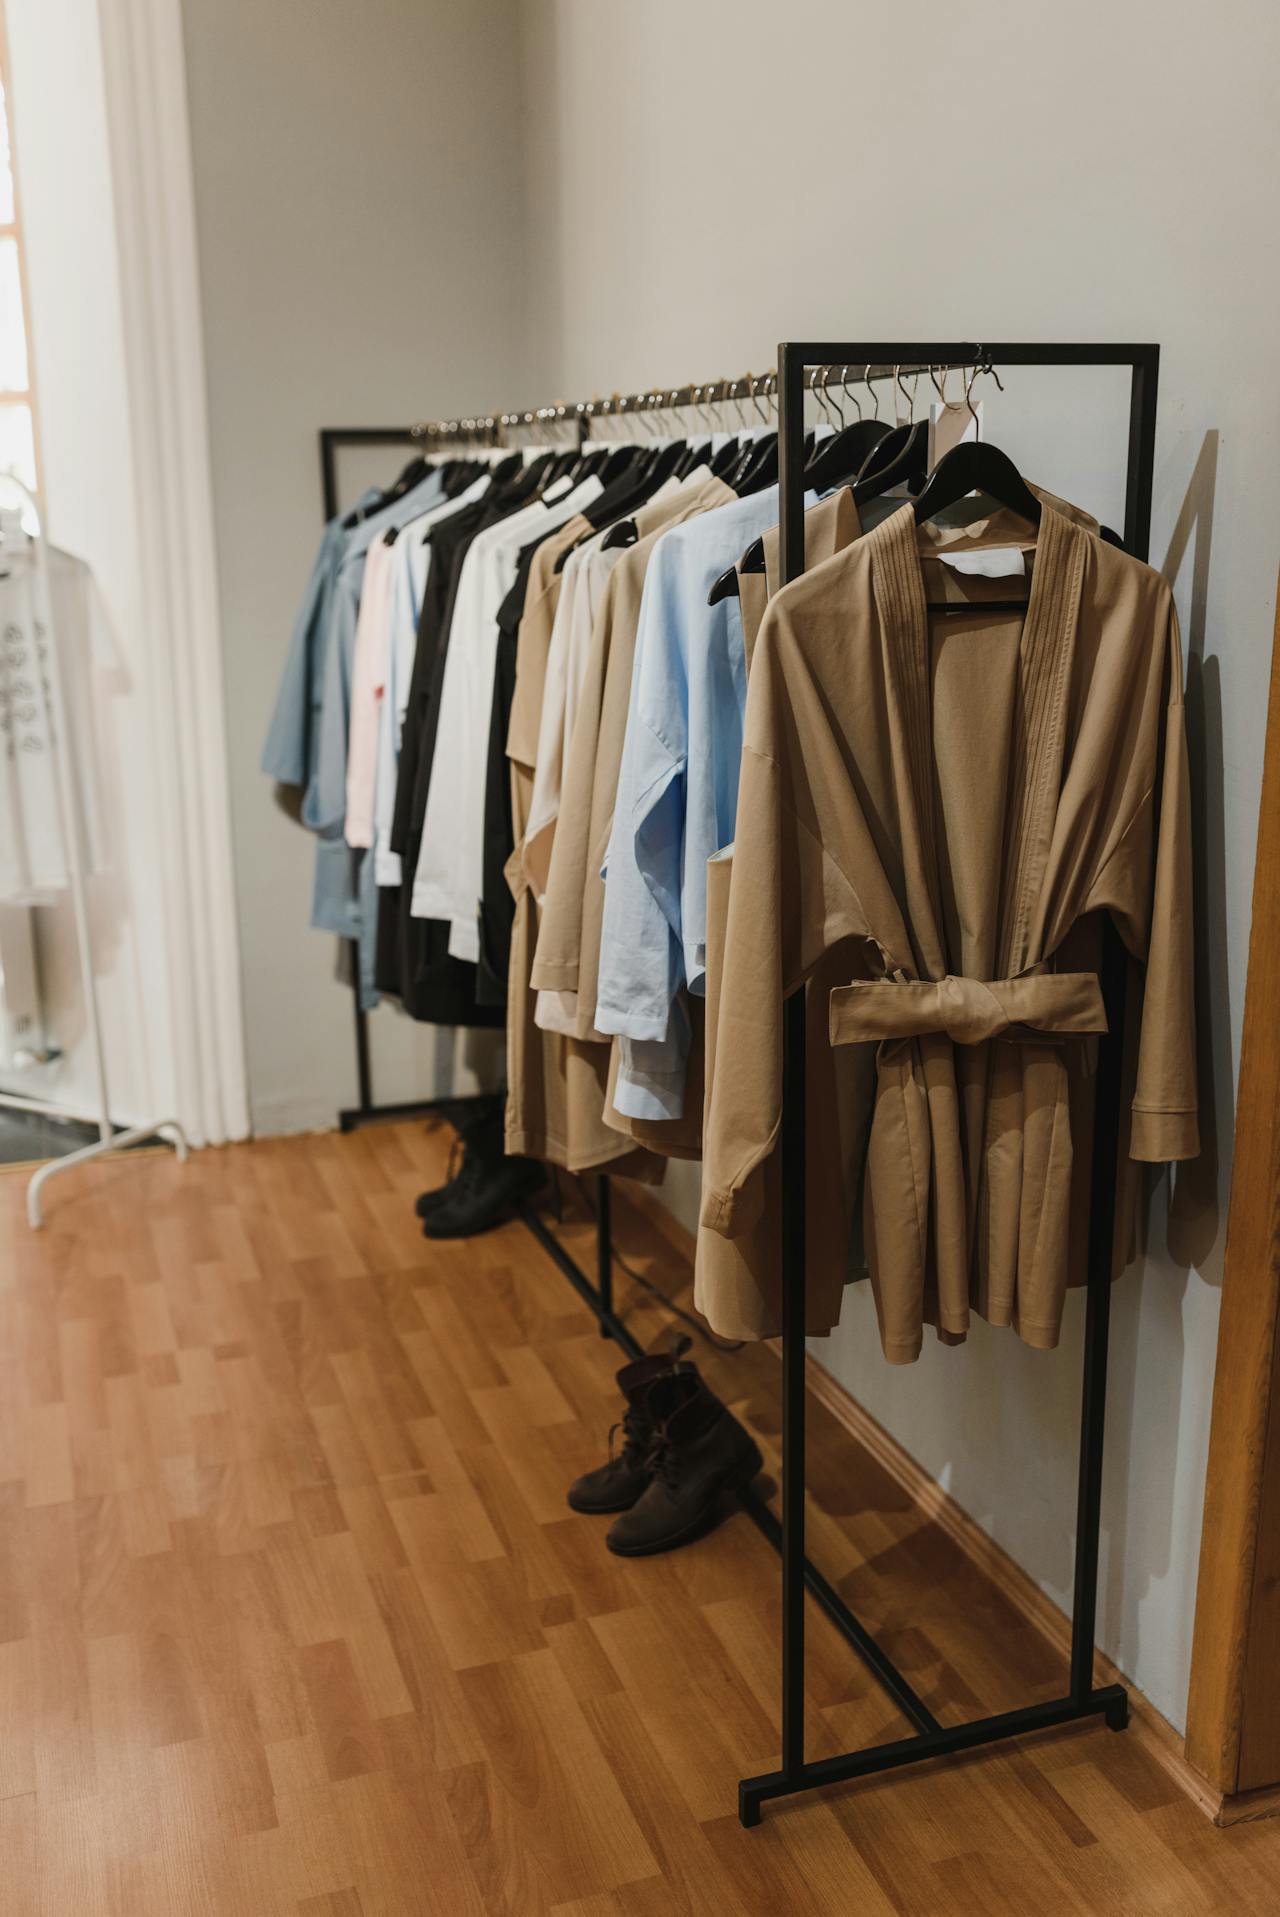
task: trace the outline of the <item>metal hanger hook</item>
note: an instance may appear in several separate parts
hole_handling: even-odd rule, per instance
[[[767,415],[758,398],[758,384],[756,376],[749,372],[746,377],[751,401],[753,408],[758,414],[763,424],[768,424]]]
[[[824,394],[820,389],[818,384],[821,367],[814,366],[809,383],[809,391],[821,416],[821,421],[829,423]]]
[[[841,383],[843,393],[857,411],[859,422],[863,417],[861,402],[854,390],[850,389],[848,382],[849,363],[845,363],[842,368]]]
[[[981,422],[972,401],[972,390],[980,369],[980,363],[974,362],[965,386],[964,401],[973,421],[975,430],[975,438],[980,439],[981,433]]]
[[[944,409],[949,409],[950,405],[946,396],[946,386],[951,369],[949,365],[943,364],[936,369],[931,365],[929,369],[929,376],[939,400]],[[938,378],[939,371],[942,377],[940,382]]]
[[[867,386],[869,394],[874,402],[874,409],[873,418],[878,420],[880,416],[880,409],[878,393],[872,382],[870,365],[864,365],[864,382]]]

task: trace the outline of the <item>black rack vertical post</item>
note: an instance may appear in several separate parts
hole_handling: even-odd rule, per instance
[[[1109,1030],[1099,1044],[1089,1237],[1072,1635],[1068,1692],[1061,1697],[958,1725],[942,1725],[926,1710],[905,1713],[917,1727],[914,1736],[811,1762],[805,1759],[805,1297],[804,990],[793,992],[784,1009],[782,1156],[783,1179],[782,1476],[784,1502],[782,1532],[781,1768],[740,1782],[738,1815],[745,1826],[758,1824],[764,1802],[1095,1715],[1118,1731],[1128,1723],[1128,1696],[1122,1685],[1094,1686],[1094,1652],[1111,1285],[1113,1268],[1125,956],[1109,919],[1104,928],[1100,976]],[[839,364],[849,373],[957,365],[1129,366],[1131,373],[1124,544],[1136,557],[1147,558],[1153,485],[1159,348],[1145,345],[1002,345],[837,342],[780,344],[778,352],[782,580],[788,584],[804,571],[803,467],[805,371]],[[899,1673],[869,1637],[877,1657],[865,1661],[892,1696]]]
[[[319,435],[321,460],[324,516],[326,524],[336,516],[340,509],[336,458],[341,447],[386,446],[416,443],[416,436],[410,427],[359,428],[322,428]],[[357,943],[351,939],[347,944],[351,970],[357,1070],[357,1106],[342,1110],[339,1115],[339,1129],[345,1133],[370,1118],[390,1115],[391,1108],[377,1106],[374,1101],[367,1015],[361,1004],[359,958]],[[402,1115],[409,1115],[417,1109],[429,1110],[432,1102],[425,1102],[421,1107],[409,1106]]]

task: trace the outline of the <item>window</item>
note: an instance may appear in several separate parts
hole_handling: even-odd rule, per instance
[[[33,492],[39,488],[33,386],[28,341],[25,266],[13,165],[7,38],[4,32],[3,4],[0,0],[0,506],[25,503],[4,480],[4,474],[14,473]]]

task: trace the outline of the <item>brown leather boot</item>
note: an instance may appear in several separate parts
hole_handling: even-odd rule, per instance
[[[730,1510],[733,1495],[747,1487],[762,1468],[763,1459],[753,1439],[702,1381],[695,1368],[691,1366],[649,1385],[643,1409],[654,1426],[655,1435],[649,1461],[652,1477],[640,1498],[608,1531],[605,1543],[613,1554],[632,1557],[664,1552],[702,1536]]]
[[[672,1373],[692,1341],[683,1336],[671,1350],[650,1353],[622,1367],[615,1376],[626,1403],[622,1420],[610,1429],[610,1456],[606,1462],[574,1480],[566,1499],[573,1510],[589,1514],[611,1514],[629,1510],[650,1483],[649,1454],[656,1434],[644,1405],[650,1385]],[[612,1450],[614,1433],[622,1431],[622,1450],[615,1456]]]

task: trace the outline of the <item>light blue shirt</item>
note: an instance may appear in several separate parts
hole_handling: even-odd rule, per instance
[[[595,1026],[623,1040],[614,1103],[619,1111],[634,1118],[665,1119],[681,1116],[689,1045],[689,1022],[678,997],[682,986],[699,993],[705,991],[706,861],[734,838],[746,692],[746,658],[738,597],[707,605],[709,588],[754,539],[778,523],[778,490],[775,486],[702,514],[666,532],[655,545],[647,568],[639,619],[628,716],[611,837],[604,871],[606,882]]]
[[[262,772],[281,783],[306,789],[314,772],[316,732],[313,720],[320,707],[321,653],[317,635],[326,626],[331,595],[349,535],[339,516],[326,525],[295,620],[261,760]],[[362,497],[358,508],[365,509],[378,495],[371,490]]]
[[[366,1008],[377,1002],[373,965],[376,934],[376,881],[372,859],[367,874],[357,874],[357,861],[343,838],[352,659],[365,557],[375,538],[392,527],[400,528],[443,498],[442,476],[434,470],[401,499],[346,528],[339,517],[326,526],[297,617],[261,763],[267,775],[303,788],[302,821],[317,837],[311,921],[313,927],[360,942],[361,999]],[[378,495],[366,492],[358,506],[363,512]]]

